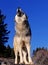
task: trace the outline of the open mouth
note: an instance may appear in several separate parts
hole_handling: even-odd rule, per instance
[[[20,17],[22,17],[24,13],[22,11],[19,7],[17,10],[17,15]]]

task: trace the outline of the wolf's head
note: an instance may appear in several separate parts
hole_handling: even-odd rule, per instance
[[[27,15],[23,12],[21,8],[18,8],[17,11],[17,13],[15,17],[15,21],[18,23],[23,23],[26,19],[27,21]]]

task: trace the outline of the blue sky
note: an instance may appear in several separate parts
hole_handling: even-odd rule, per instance
[[[9,44],[12,48],[13,46],[13,42],[14,32],[15,34],[14,29],[14,17],[16,14],[16,9],[19,7],[21,7],[27,15],[28,17],[29,22],[32,32],[31,45],[31,50],[33,50],[37,48],[37,47],[41,47],[48,48],[48,0],[0,0],[0,9],[1,9],[3,14],[6,15],[5,23],[9,24],[8,25],[8,30],[12,31],[11,32],[9,35],[9,38],[8,43],[5,44],[8,45]]]

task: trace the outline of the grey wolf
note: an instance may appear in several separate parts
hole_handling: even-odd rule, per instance
[[[25,64],[26,64],[30,63],[28,64],[33,63],[31,58],[30,55],[30,44],[31,34],[31,30],[29,24],[27,15],[23,12],[21,8],[18,8],[17,10],[17,14],[15,16],[15,29],[16,33],[14,37],[14,46],[15,58],[15,64],[17,64],[17,53],[19,52],[20,59],[20,63],[23,63],[24,60]],[[25,45],[24,44],[25,44],[27,51],[27,53],[21,48]],[[29,63],[26,59],[26,54],[28,53],[28,57]],[[25,43],[23,43],[23,42],[24,42]],[[22,54],[23,54],[23,55],[22,56]]]

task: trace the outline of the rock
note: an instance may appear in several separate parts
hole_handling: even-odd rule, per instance
[[[34,65],[32,64],[14,64],[14,59],[2,58],[0,58],[0,65]]]
[[[2,58],[0,58],[0,65],[14,65],[14,59]]]
[[[7,65],[7,62],[2,62],[1,65]]]

